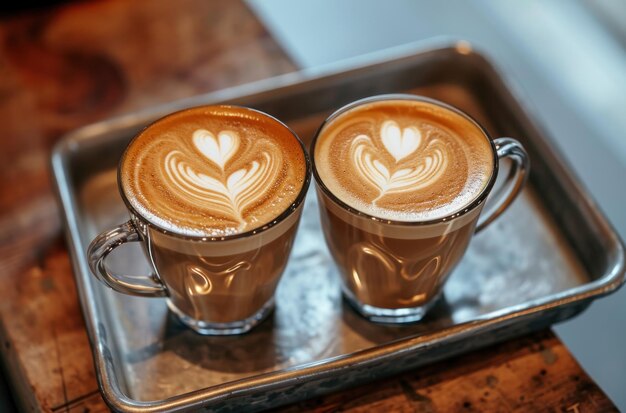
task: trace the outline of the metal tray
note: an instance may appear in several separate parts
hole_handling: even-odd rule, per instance
[[[624,250],[620,239],[544,136],[533,124],[493,66],[467,43],[460,42],[441,47],[412,47],[384,53],[362,61],[292,74],[190,99],[82,128],[66,136],[55,149],[51,160],[65,216],[68,242],[101,390],[111,408],[123,411],[172,411],[202,409],[218,411],[260,410],[319,395],[428,363],[535,330],[571,317],[585,308],[592,300],[614,291],[624,282]],[[387,326],[368,323],[342,302],[338,282],[321,234],[314,191],[310,191],[292,256],[277,293],[277,307],[272,317],[250,333],[239,337],[202,337],[183,327],[170,315],[163,300],[124,296],[107,289],[90,274],[85,258],[85,247],[100,230],[128,219],[115,184],[115,167],[124,147],[135,132],[157,117],[184,107],[213,102],[229,102],[259,108],[289,123],[306,143],[327,113],[350,101],[370,95],[399,91],[423,94],[456,105],[481,121],[494,136],[513,136],[522,141],[531,156],[532,170],[527,188],[507,213],[473,240],[469,251],[446,285],[444,297],[422,323],[405,326]],[[148,270],[140,249],[127,246],[114,254],[113,266],[139,274]]]

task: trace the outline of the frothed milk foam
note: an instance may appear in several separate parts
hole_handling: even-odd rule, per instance
[[[323,128],[317,139],[315,150],[316,169],[322,181],[333,194],[350,206],[369,215],[396,221],[427,221],[444,217],[461,210],[479,196],[491,177],[494,167],[493,154],[489,143],[479,128],[468,119],[452,111],[427,102],[407,100],[387,100],[361,105],[342,113]]]
[[[195,236],[225,236],[249,231],[267,224],[287,209],[296,200],[305,179],[305,160],[300,144],[287,128],[273,119],[249,109],[229,106],[212,106],[192,109],[172,114],[141,132],[130,145],[122,160],[120,175],[122,189],[133,208],[152,223],[174,233]]]

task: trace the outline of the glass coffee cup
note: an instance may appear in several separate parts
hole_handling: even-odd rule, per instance
[[[522,189],[528,174],[529,160],[526,152],[519,142],[511,138],[491,139],[485,129],[468,115],[445,103],[415,95],[396,94],[375,96],[351,103],[330,115],[320,127],[311,144],[311,155],[318,196],[322,226],[326,241],[340,274],[344,297],[361,315],[375,322],[406,323],[421,320],[441,294],[445,281],[463,256],[473,235],[487,226],[505,211]],[[509,172],[493,191],[498,173],[500,159],[512,160]],[[482,213],[488,197],[490,207]]]
[[[92,271],[97,278],[118,292],[147,297],[165,297],[169,308],[185,324],[200,334],[220,335],[245,333],[264,319],[274,307],[274,294],[290,254],[310,180],[310,161],[302,142],[286,125],[267,114],[249,108],[219,105],[190,108],[159,119],[135,136],[126,149],[118,165],[118,185],[120,194],[130,214],[130,220],[97,236],[88,247],[88,260]],[[127,242],[140,242],[155,274],[138,275],[113,274],[105,264],[107,256],[117,247]]]

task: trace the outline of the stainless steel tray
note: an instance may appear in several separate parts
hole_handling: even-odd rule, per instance
[[[115,410],[139,412],[205,409],[216,411],[258,410],[308,398],[451,356],[547,326],[577,314],[594,299],[616,290],[624,282],[624,250],[620,239],[543,135],[533,124],[491,63],[462,41],[445,47],[411,48],[371,57],[369,61],[299,73],[214,93],[82,128],[66,136],[55,149],[52,158],[54,174],[65,214],[68,242],[101,390],[107,403]],[[472,242],[471,248],[446,285],[444,297],[423,322],[402,327],[371,324],[358,316],[342,302],[338,282],[319,228],[315,193],[310,191],[290,263],[277,292],[277,307],[272,317],[250,333],[239,337],[203,337],[185,329],[170,315],[163,300],[131,297],[112,292],[93,278],[85,260],[85,247],[97,232],[128,219],[115,184],[115,167],[124,147],[135,132],[154,119],[173,110],[202,103],[227,102],[257,107],[289,123],[306,142],[327,113],[350,101],[369,95],[399,91],[423,94],[457,105],[480,120],[494,136],[513,136],[521,140],[531,154],[532,168],[529,184],[511,210]],[[138,274],[148,270],[140,250],[130,246],[115,253],[113,265]]]

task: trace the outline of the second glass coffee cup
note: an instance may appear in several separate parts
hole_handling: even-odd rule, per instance
[[[405,323],[420,320],[441,295],[445,281],[463,256],[473,235],[495,220],[513,201],[523,187],[529,170],[529,159],[522,145],[512,138],[491,139],[486,130],[468,115],[445,103],[416,95],[396,94],[370,97],[350,104],[336,111],[326,119],[313,139],[310,150],[317,189],[322,227],[328,246],[340,273],[344,295],[356,310],[373,322]],[[503,183],[493,191],[498,174],[500,159],[511,159],[511,168]],[[488,196],[490,207],[483,212]]]

